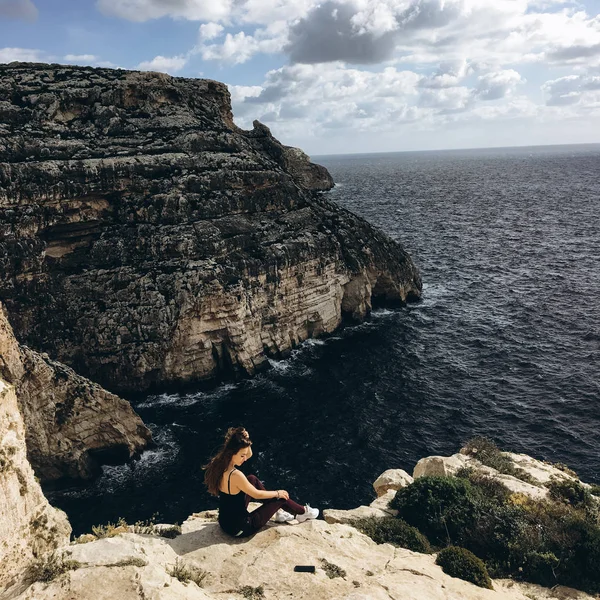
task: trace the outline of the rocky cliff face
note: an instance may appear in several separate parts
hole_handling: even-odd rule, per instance
[[[33,559],[68,544],[71,528],[64,513],[50,506],[35,479],[33,471],[27,459],[24,424],[18,405],[14,387],[8,384],[0,378],[0,598],[4,588],[17,584],[26,564]]]
[[[175,78],[155,73],[16,63],[0,67],[0,298],[6,303],[13,328],[20,341],[47,353],[112,390],[143,390],[153,385],[199,380],[223,375],[250,374],[265,365],[268,356],[281,357],[302,340],[335,330],[345,314],[360,321],[369,313],[373,299],[400,302],[420,297],[420,276],[404,249],[368,224],[315,192],[333,186],[327,170],[310,163],[304,153],[276,142],[267,128],[256,122],[253,131],[242,131],[233,124],[227,87],[212,81]]]
[[[0,377],[14,385],[17,391],[19,410],[18,418],[24,421],[28,458],[38,477],[44,481],[63,477],[90,478],[103,462],[124,462],[144,448],[151,440],[150,433],[128,402],[106,391],[96,384],[78,375],[70,368],[24,346],[19,345],[13,334],[0,302]]]

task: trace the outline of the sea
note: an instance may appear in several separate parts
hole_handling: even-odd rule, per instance
[[[45,484],[44,490],[52,504],[66,510],[76,535],[90,531],[93,525],[125,519],[130,523],[153,518],[158,522],[183,522],[190,514],[217,506],[204,488],[202,467],[218,448],[226,428],[243,424],[252,435],[254,456],[244,467],[272,489],[287,489],[293,498],[316,507],[348,509],[374,500],[373,482],[385,469],[402,468],[410,473],[421,456],[455,454],[465,441],[479,434],[494,440],[501,448],[570,466],[586,481],[600,483],[600,144],[329,156],[312,157],[331,171],[337,186],[327,195],[341,206],[361,216],[403,245],[419,268],[424,282],[422,301],[399,308],[375,310],[364,324],[346,325],[326,338],[304,342],[285,360],[270,360],[270,369],[254,378],[174,393],[155,394],[132,400],[135,409],[152,431],[158,445],[127,465],[103,467],[100,477],[88,483]]]

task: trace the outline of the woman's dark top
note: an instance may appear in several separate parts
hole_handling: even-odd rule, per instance
[[[228,494],[219,490],[219,515],[218,519],[221,527],[227,534],[238,537],[244,533],[248,525],[248,514],[246,504],[246,494],[240,490],[237,494],[230,494],[230,479],[234,469],[230,473],[228,479]]]

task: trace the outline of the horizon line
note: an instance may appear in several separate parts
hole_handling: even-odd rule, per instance
[[[598,142],[583,142],[573,143],[551,144],[518,145],[504,146],[481,146],[453,148],[442,148],[422,150],[391,150],[387,151],[334,153],[322,154],[311,154],[310,157],[348,156],[369,155],[395,154],[404,153],[448,152],[472,150],[489,150],[535,148],[578,146],[600,146],[600,141]]]

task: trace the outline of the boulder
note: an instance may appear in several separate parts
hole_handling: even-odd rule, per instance
[[[401,469],[389,469],[380,475],[373,484],[373,486],[378,497],[386,494],[390,490],[398,490],[412,483],[414,480],[407,472]]]

